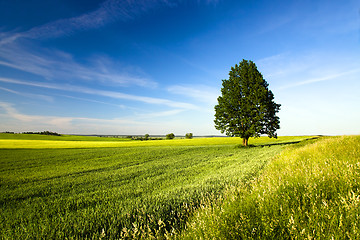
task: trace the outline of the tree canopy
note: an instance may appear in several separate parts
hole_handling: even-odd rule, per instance
[[[254,62],[246,60],[244,60],[230,69],[229,75],[229,79],[222,80],[221,96],[218,97],[218,103],[215,107],[215,128],[229,136],[242,137],[244,146],[247,146],[249,137],[258,137],[262,134],[266,134],[271,138],[277,138],[276,130],[280,128],[280,122],[279,117],[275,115],[280,109],[281,105],[274,102],[274,96],[271,90],[268,89],[268,84],[258,70]]]
[[[193,137],[193,133],[186,133],[185,138],[188,139],[192,139]]]
[[[166,139],[174,139],[175,137],[174,133],[170,133],[166,135]]]

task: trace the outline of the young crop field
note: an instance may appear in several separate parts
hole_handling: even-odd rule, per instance
[[[50,136],[18,134],[0,134],[0,148],[5,149],[17,149],[22,148],[26,149],[65,148],[103,148],[126,147],[147,147],[186,146],[199,146],[222,145],[241,145],[243,141],[239,138],[221,137],[204,138],[184,139],[160,140],[136,141],[131,141],[131,139],[125,138],[108,138],[96,137],[74,136]],[[276,139],[270,139],[266,137],[251,139],[250,144],[258,146],[292,143],[299,142],[305,139],[312,138],[308,136],[299,136],[297,137],[279,137]]]
[[[285,150],[272,161],[258,178],[252,184],[227,191],[226,195],[231,197],[226,198],[214,205],[200,209],[188,223],[186,231],[181,235],[181,239],[360,239],[360,136],[337,137],[325,138],[302,147],[296,147]]]
[[[87,141],[59,141],[57,137],[46,136],[47,139],[32,140],[28,138],[22,139],[2,139],[0,153],[0,226],[2,239],[62,239],[66,238],[79,239],[95,239],[141,238],[174,236],[183,229],[189,216],[210,199],[216,200],[227,187],[237,185],[242,182],[246,182],[259,174],[268,161],[283,150],[286,146],[311,137],[285,137],[274,140],[266,138],[252,139],[253,147],[246,148],[240,147],[241,138],[216,138],[145,141],[95,141],[91,138]]]
[[[251,147],[242,147],[240,138],[204,138],[146,141],[98,141],[91,139],[61,141],[46,135],[47,139],[11,139],[4,137],[0,144],[0,239],[159,239],[169,238],[188,239],[234,239],[293,238],[314,238],[321,239],[336,235],[327,234],[325,228],[329,227],[329,233],[344,231],[351,238],[356,239],[359,220],[358,204],[359,200],[359,161],[360,137],[331,138],[299,137],[287,137],[250,139]]]

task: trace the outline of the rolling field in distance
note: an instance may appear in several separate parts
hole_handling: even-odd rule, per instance
[[[23,140],[42,140],[73,141],[129,141],[132,139],[130,138],[126,138],[118,137],[120,138],[114,137],[109,137],[89,136],[69,135],[65,135],[57,136],[51,135],[31,134],[18,134],[0,133],[0,139],[4,139]]]
[[[78,141],[60,141],[47,135],[47,139],[2,139],[0,145],[0,239],[146,239],[156,238],[199,239],[261,239],[269,237],[291,238],[295,236],[302,239],[340,237],[332,233],[347,230],[346,234],[351,238],[358,236],[359,216],[358,206],[359,198],[359,161],[360,137],[287,137],[250,139],[251,147],[243,148],[239,138],[206,138],[142,141],[95,141],[91,138]]]
[[[242,140],[240,138],[220,137],[185,139],[159,140],[137,141],[131,141],[131,139],[125,138],[110,138],[96,137],[74,136],[50,136],[34,135],[33,139],[31,135],[20,136],[24,134],[0,134],[0,148],[7,149],[32,148],[79,148],[104,148],[108,147],[112,148],[117,147],[139,147],[172,146],[196,146],[219,145],[238,145],[242,144]],[[264,145],[275,144],[292,143],[311,138],[310,136],[305,136],[291,137],[285,136],[274,139],[270,139],[266,137],[252,138],[249,141],[251,145]]]
[[[227,186],[235,185],[257,176],[270,159],[280,152],[289,144],[304,140],[310,137],[285,137],[277,139],[260,138],[251,140],[255,147],[249,148],[238,147],[242,140],[238,138],[216,138],[145,141],[91,141],[68,141],[50,140],[59,137],[47,136],[47,139],[38,140],[22,139],[3,139],[1,143],[0,156],[0,195],[1,209],[0,218],[1,238],[18,239],[53,238],[94,239],[138,238],[161,237],[175,235],[183,229],[188,218],[192,213],[207,201],[219,197]]]

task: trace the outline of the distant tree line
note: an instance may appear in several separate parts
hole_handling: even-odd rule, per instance
[[[134,140],[146,141],[147,140],[162,140],[165,138],[161,137],[150,137],[150,135],[148,134],[143,135],[145,136],[132,136],[130,135],[125,137]],[[175,138],[175,134],[173,133],[168,133],[170,134],[166,134],[165,139],[166,139],[170,140]],[[186,133],[185,138],[188,139],[192,139],[193,137],[193,133]]]
[[[22,132],[22,134],[33,134],[48,135],[57,136],[61,136],[61,134],[54,132],[48,131],[45,131],[41,132]]]
[[[133,140],[147,141],[148,140],[163,140],[163,138],[159,137],[150,137],[150,135],[148,134],[143,135],[145,136],[132,136],[130,135],[125,138],[129,138]]]
[[[150,137],[150,135],[148,134],[143,135],[145,136],[133,136],[129,135],[125,137],[134,140],[144,141],[151,140],[163,140],[164,138],[164,137]],[[55,132],[47,131],[44,131],[40,132],[23,132],[20,134],[35,134],[44,135],[59,136],[63,136],[60,134]],[[169,139],[168,140],[176,138],[174,133],[170,133],[165,136],[165,138],[165,139]],[[192,139],[193,137],[193,133],[186,133],[185,136],[186,139]],[[15,134],[16,133],[12,132],[6,131],[1,133]],[[103,136],[98,136],[101,137],[119,137],[110,135],[112,136],[101,135]]]

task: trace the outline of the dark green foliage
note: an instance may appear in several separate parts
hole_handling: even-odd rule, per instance
[[[48,131],[45,131],[41,132],[23,132],[23,134],[38,134],[42,135],[57,136],[61,136],[61,134],[54,132]]]
[[[276,130],[280,128],[279,124],[280,122],[276,114],[280,109],[280,104],[274,103],[274,95],[268,88],[268,84],[265,80],[262,75],[257,69],[256,65],[251,61],[244,60],[230,70],[228,79],[223,80],[221,91],[222,95],[218,97],[218,105],[215,106],[215,128],[229,136],[234,136],[243,138],[243,144],[247,146],[247,142],[250,137],[258,137],[262,134],[266,134],[270,137],[277,137]]]
[[[185,138],[188,139],[192,139],[193,137],[193,133],[186,133]]]
[[[174,133],[171,133],[166,135],[166,139],[174,139],[175,137]]]

